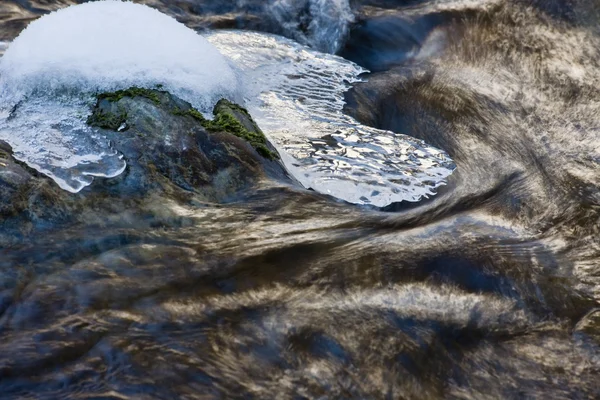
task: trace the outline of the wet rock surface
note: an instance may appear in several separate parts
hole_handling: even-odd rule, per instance
[[[25,234],[34,229],[49,229],[61,223],[94,223],[108,219],[111,214],[118,215],[125,211],[141,213],[145,212],[149,201],[154,204],[159,198],[184,204],[201,203],[225,203],[238,201],[264,180],[276,180],[290,182],[286,172],[277,159],[277,154],[245,109],[223,100],[215,107],[217,118],[227,111],[229,125],[223,125],[206,119],[188,103],[163,91],[138,89],[101,95],[88,120],[89,125],[97,126],[123,156],[127,163],[126,169],[121,175],[111,179],[97,178],[91,186],[76,194],[63,191],[49,178],[37,172],[25,164],[14,159],[10,145],[0,141],[0,216],[3,228],[2,233],[7,241],[16,231]],[[240,131],[253,139],[238,137]]]
[[[106,135],[123,155],[128,164],[128,168],[117,190],[121,192],[141,193],[158,188],[190,192],[203,198],[207,201],[226,202],[236,200],[236,193],[249,188],[266,175],[276,178],[285,179],[286,174],[282,166],[276,162],[276,152],[246,112],[229,113],[229,125],[218,123],[223,114],[223,108],[244,110],[222,99],[215,107],[215,121],[207,120],[189,104],[163,91],[155,90],[131,90],[101,95],[88,121],[90,125],[106,129]],[[238,126],[247,126],[255,132],[254,137],[262,139],[261,147],[255,142],[259,139],[248,140],[250,133],[247,128],[242,129]]]

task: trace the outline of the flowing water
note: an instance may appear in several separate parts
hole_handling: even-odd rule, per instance
[[[301,54],[299,66],[321,62],[365,73],[337,88],[320,82],[339,82],[326,73],[301,75],[313,96],[300,102],[284,78],[270,92],[246,100],[268,134],[282,131],[272,106],[289,113],[291,119],[326,132],[313,158],[337,160],[339,142],[365,156],[360,137],[381,145],[365,166],[385,164],[385,151],[411,142],[429,151],[444,150],[436,156],[446,170],[456,169],[434,195],[417,202],[397,202],[382,208],[347,203],[298,187],[265,184],[238,203],[194,207],[158,204],[155,215],[122,214],[89,227],[73,226],[8,238],[0,231],[0,398],[456,398],[467,399],[528,398],[600,399],[600,55],[600,2],[593,0],[357,0],[353,1],[149,0],[144,1],[202,33],[227,57],[253,60],[279,70],[282,52]],[[0,9],[0,52],[35,18],[72,1],[3,0]],[[276,146],[301,159],[306,150],[293,132]],[[289,37],[266,47],[273,36],[232,30],[257,31]],[[255,37],[261,37],[260,57],[248,50]],[[321,90],[332,108],[317,107]],[[335,171],[352,176],[343,163]],[[345,89],[345,104],[338,101]]]

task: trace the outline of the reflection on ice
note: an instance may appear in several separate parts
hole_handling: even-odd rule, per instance
[[[342,112],[344,104],[343,93],[348,90],[350,83],[359,81],[359,75],[366,71],[354,64],[341,58],[313,51],[292,41],[271,35],[246,32],[219,32],[211,33],[208,39],[243,71],[248,109],[281,153],[287,168],[305,187],[334,196],[352,203],[382,206],[401,201],[415,201],[435,193],[434,189],[442,184],[455,168],[454,163],[444,152],[412,137],[363,126]]]

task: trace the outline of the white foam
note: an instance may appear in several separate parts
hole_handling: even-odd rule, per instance
[[[29,95],[43,93],[50,94],[72,90],[79,92],[103,92],[127,88],[132,86],[151,87],[161,84],[167,90],[204,111],[208,111],[219,98],[226,97],[236,100],[237,78],[224,57],[206,40],[174,19],[149,7],[133,3],[109,0],[83,4],[59,10],[32,22],[9,47],[0,61],[0,104],[13,105]]]
[[[446,153],[412,137],[362,125],[343,113],[344,94],[365,70],[353,63],[336,56],[318,52],[284,38],[260,33],[218,31],[207,37],[221,52],[229,57],[243,70],[247,107],[261,128],[278,149],[287,168],[305,187],[354,203],[382,206],[401,201],[416,201],[435,194],[435,188],[442,185],[455,168],[455,164]]]

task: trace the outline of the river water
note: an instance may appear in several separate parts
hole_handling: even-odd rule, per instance
[[[202,33],[209,29],[251,30],[278,34],[326,53],[334,53],[370,71],[346,93],[345,113],[366,126],[407,135],[446,151],[457,167],[436,195],[422,201],[396,203],[382,209],[346,203],[303,189],[268,184],[234,204],[164,210],[160,227],[150,217],[122,213],[122,217],[86,228],[75,226],[5,240],[0,251],[0,398],[300,398],[471,399],[528,398],[600,399],[600,67],[600,2],[593,0],[355,0],[264,1],[244,0],[150,0],[144,1]],[[0,5],[0,40],[9,43],[31,20],[74,1],[4,0]]]

